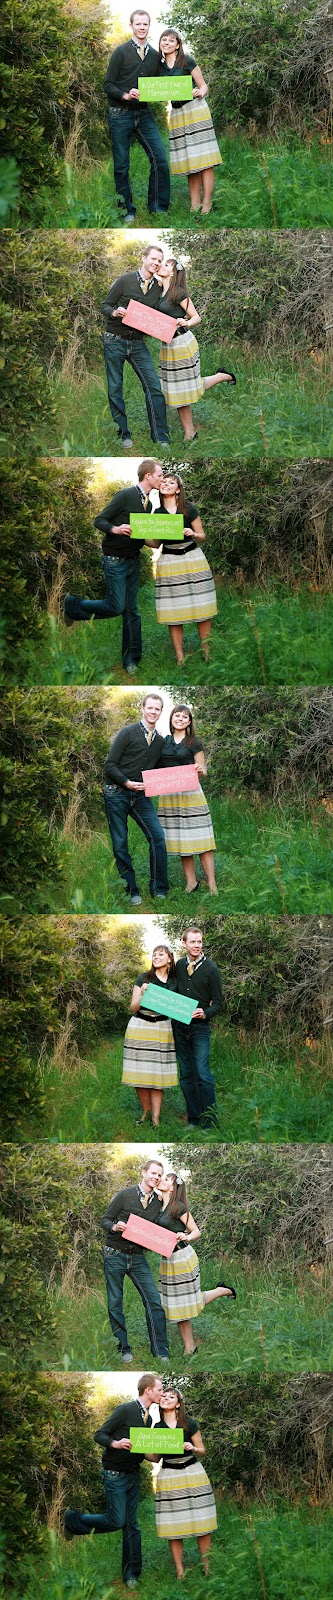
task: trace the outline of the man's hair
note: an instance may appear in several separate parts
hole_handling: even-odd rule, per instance
[[[134,18],[137,16],[146,16],[150,25],[151,19],[150,14],[144,9],[139,8],[135,8],[132,12],[130,16],[130,23],[133,27]]]
[[[163,706],[163,699],[159,693],[152,691],[148,691],[142,701],[142,706],[144,707],[148,699],[148,698],[152,698],[157,699],[160,701],[162,708]]]
[[[150,243],[142,252],[141,259],[143,260],[153,251],[157,250],[159,254],[163,257],[164,252],[162,247],[159,247]]]
[[[144,1392],[146,1388],[154,1387],[158,1374],[152,1372],[143,1374],[139,1380],[138,1385],[138,1392],[139,1396]]]
[[[163,1173],[164,1168],[163,1167],[163,1163],[155,1160],[155,1158],[149,1158],[145,1163],[142,1168],[142,1172],[146,1172],[153,1165],[158,1165]]]
[[[189,935],[194,932],[199,934],[203,939],[203,934],[201,929],[195,925],[187,927],[184,931],[182,937],[184,943]]]
[[[145,458],[140,464],[138,470],[138,481],[141,482],[147,473],[152,473],[157,465],[156,459],[150,458]]]

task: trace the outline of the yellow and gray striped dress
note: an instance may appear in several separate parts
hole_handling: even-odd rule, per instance
[[[217,1526],[216,1506],[213,1491],[205,1469],[195,1455],[188,1452],[182,1457],[162,1457],[162,1465],[157,1475],[155,1503],[156,1509],[156,1530],[159,1537],[171,1539],[179,1539],[192,1536],[197,1537],[213,1531]],[[184,1442],[190,1443],[199,1427],[194,1417],[186,1419],[184,1431]],[[166,1424],[155,1424],[158,1450],[158,1427]]]
[[[168,344],[161,343],[159,358],[158,373],[161,387],[166,403],[172,410],[196,403],[201,399],[205,391],[205,384],[201,374],[199,348],[193,330],[179,330]],[[179,316],[186,315],[181,306],[171,305],[162,297],[158,309],[168,315]]]
[[[206,99],[195,99],[172,105],[169,115],[169,153],[170,169],[173,176],[197,173],[222,164],[222,159]],[[170,99],[172,99],[172,77],[191,73],[197,65],[194,57],[186,56],[183,69],[179,69],[176,62],[174,68],[170,69],[163,63],[162,76],[170,77]]]
[[[167,853],[173,855],[185,855],[201,854],[216,848],[211,816],[204,794],[199,783],[198,789],[179,794],[168,794],[160,798],[158,808],[158,816],[164,831]],[[202,747],[202,740],[194,738],[189,746],[185,738],[177,744],[171,734],[166,737],[163,747],[163,765],[167,766],[188,764],[194,760],[194,756]]]
[[[209,564],[200,546],[188,537],[180,544],[164,541],[162,552],[157,561],[155,598],[158,622],[169,626],[210,619],[217,613],[217,602],[215,584]],[[192,527],[198,515],[198,509],[194,503],[190,503],[186,509],[184,518],[186,527]]]
[[[134,1088],[139,1087],[159,1088],[163,1090],[177,1085],[178,1081],[177,1064],[172,1027],[170,1019],[157,1016],[155,1021],[151,1012],[144,1013],[144,1004],[142,1013],[141,1007],[139,1013],[131,1017],[126,1030],[124,1045],[122,1083]],[[154,981],[161,987],[165,987],[157,978],[151,980],[147,972],[140,975],[136,981],[139,987],[145,982]]]
[[[184,1243],[177,1245],[171,1257],[161,1259],[159,1278],[159,1291],[162,1304],[167,1320],[174,1323],[198,1317],[204,1308],[204,1296],[201,1289],[199,1261],[192,1244],[186,1242],[186,1228],[180,1219],[169,1218],[166,1209],[160,1222],[173,1231],[184,1233]]]

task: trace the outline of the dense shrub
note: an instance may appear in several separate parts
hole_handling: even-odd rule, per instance
[[[58,0],[43,0],[42,16],[38,0],[3,0],[0,34],[2,63],[1,74],[2,101],[1,148],[3,155],[14,157],[20,169],[21,213],[29,217],[30,198],[44,185],[57,183],[60,159],[68,135],[74,123],[78,132],[77,112],[82,126],[81,136],[91,155],[101,155],[108,149],[105,95],[102,88],[106,64],[103,6],[85,1],[85,5],[75,9]],[[33,215],[37,218],[35,199]]]
[[[307,581],[316,588],[331,588],[333,569],[333,475],[330,461],[267,462],[261,463],[224,462],[223,467],[215,460],[195,461],[184,473],[192,498],[198,502],[207,537],[207,553],[216,573],[222,569],[224,576],[234,578],[242,588],[247,583],[268,584],[278,578],[290,584]]]
[[[331,133],[331,89],[330,70],[333,42],[333,17],[332,0],[320,5],[312,0],[245,0],[223,0],[202,0],[199,10],[191,0],[173,0],[168,15],[187,37],[208,80],[210,104],[218,132],[231,126],[248,127],[251,133],[282,127]]]
[[[333,1022],[333,931],[330,918],[306,917],[212,916],[199,914],[206,949],[221,969],[224,1003],[224,1018],[233,1025],[237,1024],[269,1034],[272,1028],[286,1029],[300,1035],[314,1030],[315,1034],[329,1036]],[[168,917],[169,938],[180,937],[185,925],[185,919]]]
[[[209,704],[204,690],[191,691],[195,715],[209,760],[210,781],[213,793],[225,792],[230,786],[238,791],[254,789],[264,796],[273,796],[275,800],[288,797],[291,801],[318,798],[332,788],[333,766],[333,690],[282,689],[272,694],[260,689],[242,691],[230,689],[223,691],[209,689]]]
[[[199,1417],[207,1449],[207,1465],[216,1486],[263,1498],[280,1494],[297,1499],[299,1494],[324,1498],[327,1504],[331,1504],[333,1452],[333,1402],[332,1383],[329,1375],[299,1375],[285,1380],[281,1377],[251,1377],[243,1379],[223,1376],[223,1381],[210,1374],[199,1374],[190,1380],[188,1398],[191,1409]]]
[[[0,1380],[0,1392],[2,1447],[1,1484],[1,1514],[8,1567],[12,1564],[17,1577],[17,1562],[23,1575],[26,1557],[43,1545],[43,1533],[47,1515],[51,1513],[51,1524],[54,1519],[53,1508],[62,1503],[82,1497],[104,1508],[100,1480],[100,1455],[93,1441],[93,1427],[86,1380],[77,1377],[46,1376],[23,1379],[16,1373]]]

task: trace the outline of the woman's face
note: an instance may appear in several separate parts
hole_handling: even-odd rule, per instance
[[[159,1183],[158,1187],[160,1192],[164,1194],[171,1194],[173,1188],[174,1180],[172,1174],[164,1174]]]
[[[173,712],[171,724],[171,731],[185,731],[190,728],[191,718],[190,714],[188,710]]]
[[[179,1406],[179,1400],[176,1391],[172,1389],[168,1389],[167,1391],[163,1392],[160,1401],[160,1406],[163,1411],[174,1410]]]
[[[170,959],[170,952],[163,946],[158,946],[153,952],[152,959],[152,963],[155,968],[167,965]]]
[[[162,262],[158,269],[158,275],[162,281],[171,279],[172,274],[174,265],[174,261],[169,258]]]
[[[162,480],[159,486],[160,493],[165,496],[179,494],[179,486],[176,477],[170,475],[162,478]]]
[[[171,54],[178,51],[178,40],[176,34],[171,31],[169,31],[162,35],[160,42],[160,46],[161,50],[164,55]]]

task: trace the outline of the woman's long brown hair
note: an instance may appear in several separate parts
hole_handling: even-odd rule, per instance
[[[165,1209],[165,1214],[173,1218],[179,1219],[185,1211],[188,1219],[189,1213],[186,1186],[183,1180],[177,1181],[177,1176],[173,1171],[167,1175],[173,1178],[173,1189],[170,1196],[167,1207]]]
[[[184,1400],[180,1390],[171,1386],[171,1390],[176,1394],[179,1404],[177,1419],[177,1426],[184,1429],[187,1427],[189,1420],[186,1413]],[[161,1420],[165,1426],[165,1414],[162,1409],[161,1405],[159,1406]]]
[[[180,305],[185,298],[186,300],[186,311],[189,300],[189,292],[185,267],[177,268],[176,259],[170,256],[168,259],[173,262],[173,271],[171,277],[169,286],[166,292],[166,297],[171,304]]]
[[[174,477],[179,489],[179,494],[177,494],[177,507],[178,513],[184,516],[185,520],[189,516],[190,504],[186,499],[184,484],[180,474],[176,472],[171,472],[169,476]],[[161,492],[159,492],[160,503],[164,510],[165,501]]]
[[[169,976],[174,977],[175,969],[175,962],[173,952],[169,950],[169,948],[161,943],[161,946],[157,946],[156,948],[166,949],[165,950],[169,958]],[[155,968],[152,960],[151,968],[148,975],[150,980],[152,981],[155,975]],[[151,952],[154,956],[155,951]]]
[[[177,41],[176,62],[177,67],[181,69],[184,67],[186,60],[184,49],[181,37],[177,29],[172,24],[170,28],[164,27],[159,40],[159,50],[160,60],[165,59],[161,47],[161,40],[167,33],[174,35]]]
[[[175,714],[181,712],[188,712],[190,723],[189,729],[187,729],[184,735],[185,740],[189,745],[196,736],[196,732],[191,711],[189,707],[183,703],[173,706],[169,721],[169,728],[172,735],[173,732],[172,721]]]

